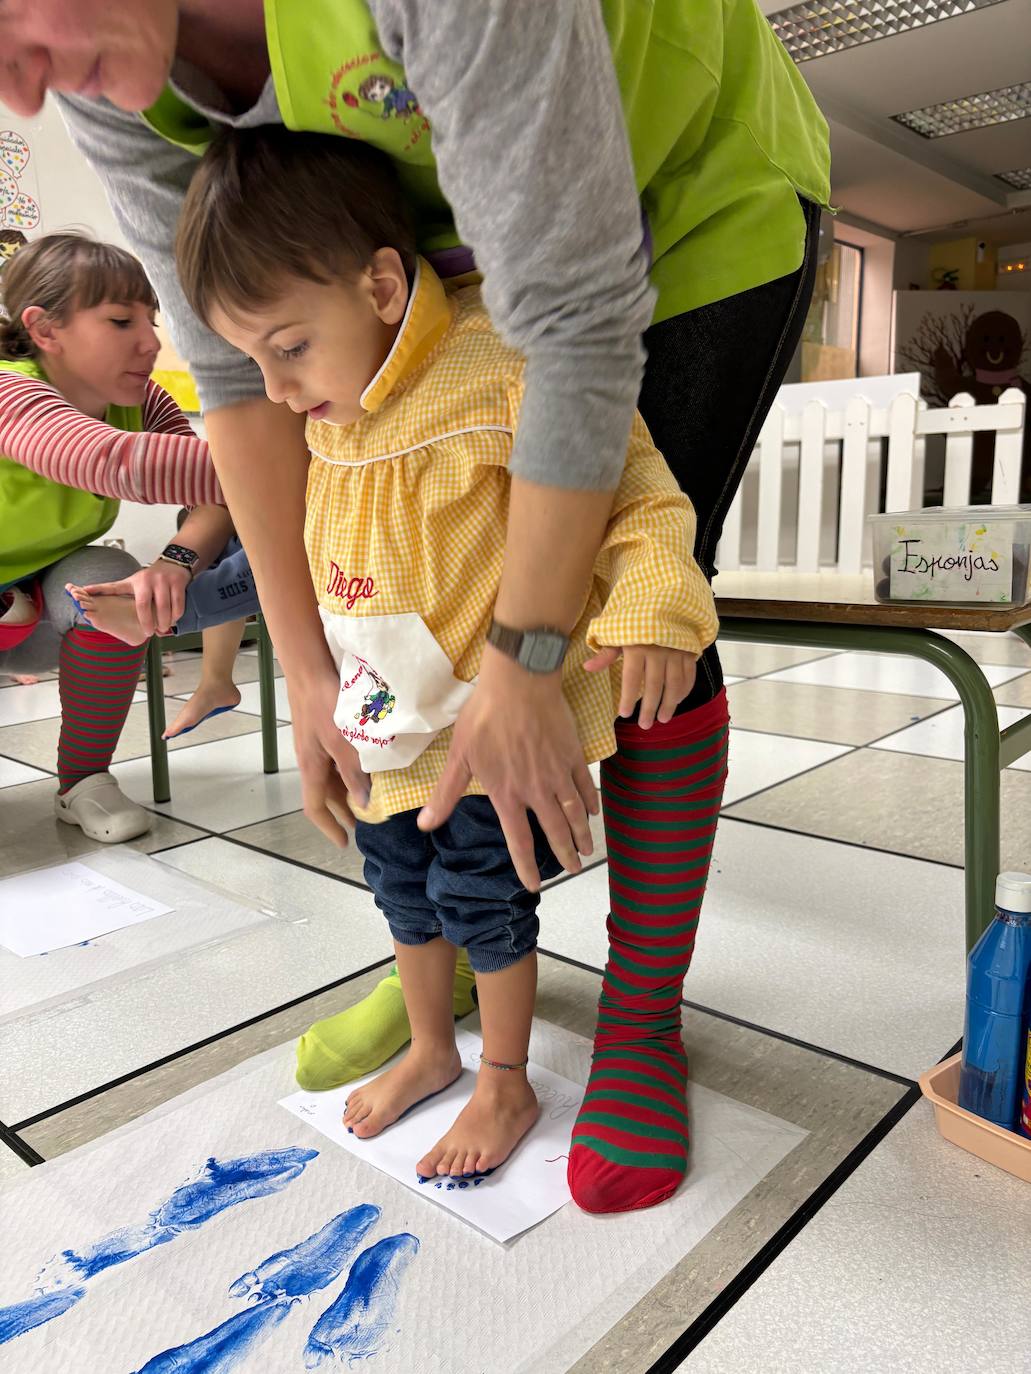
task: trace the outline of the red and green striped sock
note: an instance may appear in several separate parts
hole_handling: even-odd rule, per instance
[[[619,753],[602,764],[602,791],[608,853],[611,912],[608,922],[610,949],[600,1000],[591,1071],[582,1107],[573,1128],[568,1174],[573,1199],[587,1212],[626,1211],[653,1205],[670,1197],[686,1173],[689,1142],[686,1057],[681,1038],[681,987],[691,959],[725,781],[729,722],[725,691],[710,703],[645,731],[632,722],[617,724]]]
[[[126,718],[146,652],[146,645],[130,646],[103,632],[86,627],[75,626],[63,636],[60,653],[59,682],[62,716],[58,748],[59,791],[63,794],[83,778],[106,770],[109,766]]]

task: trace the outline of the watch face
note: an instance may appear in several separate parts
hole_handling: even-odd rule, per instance
[[[523,666],[530,672],[543,673],[553,672],[560,666],[564,658],[567,645],[566,638],[558,633],[543,632],[530,632],[525,635],[519,659]]]

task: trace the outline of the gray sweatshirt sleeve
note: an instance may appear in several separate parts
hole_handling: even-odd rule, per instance
[[[142,261],[159,299],[163,320],[178,352],[188,362],[205,412],[265,394],[261,374],[254,363],[201,324],[183,297],[176,272],[173,247],[181,206],[197,161],[193,155],[164,141],[136,116],[120,111],[106,102],[62,96],[57,97],[59,108],[73,142],[100,176],[117,223],[131,248]]]
[[[511,465],[512,472],[541,484],[584,489],[616,488],[622,471],[645,358],[640,336],[650,323],[654,302],[625,123],[599,0],[370,0],[385,49],[399,61],[431,125],[441,187],[452,207],[461,239],[473,249],[484,276],[484,300],[501,335],[527,358],[526,390]]]

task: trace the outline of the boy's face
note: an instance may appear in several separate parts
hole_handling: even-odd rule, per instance
[[[339,282],[327,285],[301,279],[289,279],[278,302],[253,312],[213,310],[212,327],[226,340],[252,358],[261,369],[267,394],[272,403],[286,403],[294,412],[338,424],[351,424],[365,413],[359,400],[382,366],[394,342],[407,305],[407,280],[397,253],[383,249],[355,282]]]

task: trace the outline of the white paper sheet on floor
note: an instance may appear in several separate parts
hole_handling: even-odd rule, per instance
[[[223,1158],[292,1145],[320,1149],[301,1177],[274,1197],[252,1200],[93,1280],[84,1299],[63,1315],[0,1348],[4,1374],[36,1374],[45,1369],[137,1371],[153,1356],[208,1332],[241,1309],[227,1287],[265,1258],[313,1233],[343,1209],[366,1202],[383,1208],[376,1236],[409,1231],[422,1245],[401,1286],[395,1320],[374,1362],[378,1374],[488,1374],[563,1374],[645,1295],[805,1137],[800,1128],[701,1088],[692,1089],[693,1163],[686,1183],[670,1203],[643,1213],[592,1218],[569,1205],[507,1246],[497,1244],[345,1150],[328,1147],[321,1135],[277,1106],[292,1086],[293,1050],[285,1047],[251,1061],[95,1142],[12,1180],[0,1193],[0,1233],[6,1238],[0,1304],[19,1303],[33,1293],[37,1271],[53,1253],[92,1242],[116,1227],[137,1224],[211,1154]],[[340,1283],[300,1303],[238,1372],[269,1374],[303,1370],[306,1335],[340,1289]],[[573,1081],[585,1081],[591,1049],[588,1040],[544,1023],[535,1023],[530,1053],[534,1061]]]
[[[539,1119],[501,1170],[480,1183],[442,1179],[419,1184],[414,1165],[429,1148],[444,1136],[472,1094],[482,1046],[482,1039],[463,1030],[456,1037],[463,1064],[462,1074],[447,1090],[419,1104],[382,1135],[364,1140],[348,1132],[341,1122],[348,1095],[375,1074],[339,1089],[321,1093],[298,1092],[284,1099],[280,1105],[368,1164],[441,1205],[498,1242],[506,1242],[545,1219],[571,1200],[566,1180],[566,1165],[571,1127],[583,1098],[584,1087],[532,1061],[527,1072],[542,1108]]]
[[[77,945],[170,912],[171,907],[102,873],[84,862],[72,861],[0,880],[0,943],[22,959]]]
[[[104,881],[145,893],[168,913],[169,919],[147,919],[111,932],[87,946],[56,949],[45,957],[23,958],[0,946],[0,1022],[41,1004],[53,1004],[102,982],[106,983],[131,970],[162,961],[199,945],[210,945],[270,920],[269,914],[239,898],[190,877],[156,859],[123,846],[114,846],[85,856],[80,864]],[[3,914],[17,921],[17,912],[7,912],[7,895],[3,896]],[[29,879],[52,870],[43,869],[20,876]]]

